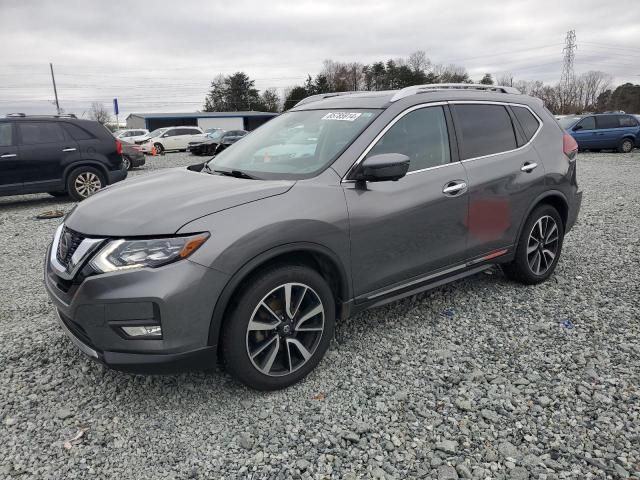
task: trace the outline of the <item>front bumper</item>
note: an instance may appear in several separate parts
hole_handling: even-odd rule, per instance
[[[216,299],[228,280],[228,276],[190,261],[185,260],[154,269],[150,268],[88,276],[83,280],[66,281],[58,276],[49,261],[49,250],[45,270],[45,285],[50,298],[55,307],[61,327],[79,349],[88,356],[115,369],[143,373],[157,373],[177,371],[189,368],[207,368],[216,364],[216,346],[208,344],[210,326]],[[163,337],[144,339],[128,337],[120,327],[143,325],[161,325]]]

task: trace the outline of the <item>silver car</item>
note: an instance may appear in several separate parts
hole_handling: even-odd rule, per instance
[[[83,353],[114,368],[138,371],[172,370],[188,367],[209,367],[219,360],[234,377],[256,389],[279,389],[299,381],[319,363],[330,344],[336,323],[355,313],[471,275],[500,263],[507,277],[526,284],[540,283],[551,276],[560,258],[564,235],[575,223],[583,196],[576,182],[576,142],[562,130],[540,101],[508,87],[456,85],[418,85],[397,91],[327,94],[306,98],[293,109],[268,122],[208,162],[132,179],[104,190],[79,204],[58,228],[47,254],[45,283],[64,330]]]

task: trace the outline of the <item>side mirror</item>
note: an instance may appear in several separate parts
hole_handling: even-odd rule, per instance
[[[353,177],[354,180],[359,181],[375,182],[386,181],[396,181],[405,176],[408,172],[410,161],[409,157],[405,155],[397,153],[386,153],[372,156],[364,160]]]
[[[169,136],[166,132],[165,134],[162,135],[161,138],[165,138]]]
[[[583,126],[582,125],[578,125],[574,127],[573,126],[573,131],[578,131],[583,129]]]

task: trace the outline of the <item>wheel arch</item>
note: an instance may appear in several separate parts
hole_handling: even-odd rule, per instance
[[[539,195],[531,204],[525,215],[523,217],[521,221],[516,239],[519,239],[523,228],[528,218],[535,208],[542,204],[547,204],[553,206],[559,213],[565,229],[568,221],[569,204],[565,195],[561,191],[555,190],[551,190]]]
[[[278,246],[266,251],[254,257],[243,265],[229,280],[219,296],[214,309],[209,330],[208,344],[218,346],[221,328],[228,313],[234,305],[233,301],[236,293],[254,277],[266,269],[279,264],[300,264],[308,266],[318,271],[327,281],[335,297],[337,317],[341,315],[341,305],[351,298],[351,287],[347,270],[337,255],[328,248],[318,244],[307,242],[299,242]]]
[[[96,160],[80,160],[78,161],[66,166],[63,172],[63,177],[65,188],[68,182],[69,176],[73,171],[79,168],[86,167],[92,167],[98,169],[103,175],[106,183],[109,179],[108,171],[106,167],[100,162]]]

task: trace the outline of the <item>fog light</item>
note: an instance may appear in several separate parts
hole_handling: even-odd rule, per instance
[[[141,326],[121,327],[124,332],[129,336],[134,337],[139,337],[143,336],[148,337],[162,337],[162,330],[160,326],[155,326]]]

